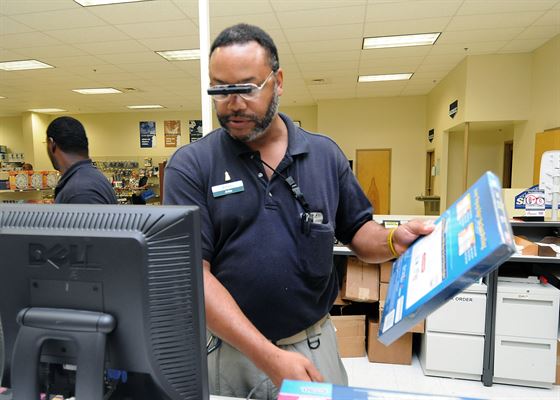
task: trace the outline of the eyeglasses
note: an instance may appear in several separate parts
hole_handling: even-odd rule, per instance
[[[251,101],[257,99],[262,90],[274,73],[272,70],[260,86],[253,83],[218,85],[212,86],[207,89],[207,93],[215,100],[220,102],[228,100],[232,94],[238,95],[245,100]]]

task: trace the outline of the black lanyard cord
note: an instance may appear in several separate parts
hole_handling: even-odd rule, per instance
[[[305,199],[303,194],[301,190],[291,175],[287,177],[282,174],[272,167],[261,158],[257,155],[255,156],[267,167],[276,174],[282,178],[284,182],[288,185],[292,193],[296,199],[300,204],[306,213],[310,213],[310,209],[309,205]],[[250,158],[254,158],[253,154]]]

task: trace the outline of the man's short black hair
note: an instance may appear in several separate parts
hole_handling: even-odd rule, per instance
[[[225,29],[218,35],[212,44],[210,51],[210,56],[216,48],[223,47],[235,44],[242,44],[254,41],[263,47],[267,52],[269,56],[269,63],[272,71],[276,72],[279,68],[279,61],[277,49],[271,37],[259,27],[243,23],[241,23]]]
[[[81,122],[74,118],[67,116],[63,116],[55,119],[50,123],[47,129],[47,137],[51,138],[62,151],[69,153],[79,154],[84,156],[88,156],[88,141],[85,130]]]

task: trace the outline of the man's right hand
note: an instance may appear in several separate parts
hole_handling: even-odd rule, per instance
[[[323,381],[323,377],[312,362],[304,356],[298,353],[281,349],[270,343],[271,347],[262,352],[258,359],[257,367],[266,373],[276,387],[280,388],[281,384],[284,379],[321,382]]]

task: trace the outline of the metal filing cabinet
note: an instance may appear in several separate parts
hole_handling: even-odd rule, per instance
[[[439,376],[466,379],[481,380],[483,363],[485,318],[486,306],[486,284],[477,283],[472,285],[464,291],[450,300],[426,319],[426,331],[422,336],[422,341],[420,353],[420,361],[425,375]]]
[[[494,382],[550,388],[555,380],[558,321],[560,291],[552,286],[535,283],[503,282],[499,281],[497,288],[497,298],[495,332]]]

